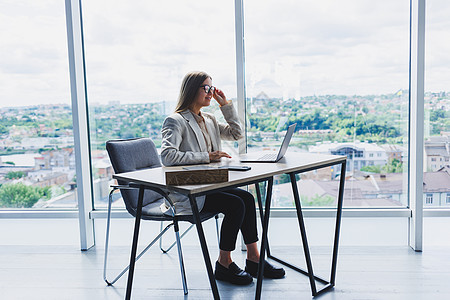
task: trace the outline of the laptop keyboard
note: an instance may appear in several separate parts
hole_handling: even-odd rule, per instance
[[[258,157],[258,161],[266,161],[275,160],[277,158],[277,154],[276,153],[272,153],[270,154],[266,154],[259,158]]]

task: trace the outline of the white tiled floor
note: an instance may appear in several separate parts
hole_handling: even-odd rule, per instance
[[[450,228],[450,218],[425,218],[424,253],[418,253],[411,250],[406,243],[407,224],[405,219],[388,218],[378,219],[359,219],[349,218],[343,220],[335,290],[320,297],[324,299],[450,299],[450,288],[447,283],[450,278],[450,238],[445,228]],[[112,287],[107,287],[102,278],[105,219],[96,220],[96,233],[97,246],[85,252],[80,251],[77,219],[30,220],[2,219],[0,235],[0,299],[124,299],[126,278],[122,278]],[[156,248],[150,250],[137,265],[132,299],[212,299],[209,285],[195,230],[183,239],[183,246],[189,290],[189,296],[183,296],[176,253],[163,254]],[[294,219],[275,219],[270,220],[270,243],[273,253],[299,266],[304,266],[304,259],[297,230],[298,226]],[[326,219],[307,219],[307,227],[315,272],[326,279],[329,273],[333,221]],[[312,299],[307,277],[288,269],[286,278],[279,280],[263,280],[263,299],[283,298],[288,299]],[[128,262],[133,224],[132,219],[113,219],[110,259],[111,273],[118,272],[121,266]],[[255,283],[247,287],[236,287],[219,282],[219,289],[222,299],[250,299],[254,297]],[[204,225],[213,263],[217,255],[217,242],[212,219]],[[144,221],[140,240],[142,244],[159,230],[159,225]],[[245,260],[245,252],[237,250],[233,252],[233,259],[242,267]]]

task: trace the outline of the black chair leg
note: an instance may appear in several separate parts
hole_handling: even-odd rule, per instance
[[[116,189],[112,189],[109,195],[108,199],[108,203],[107,222],[106,230],[105,247],[104,262],[103,277],[104,281],[109,285],[111,285],[115,282],[112,282],[108,281],[106,271],[107,273],[107,267],[109,244],[109,239],[111,212],[112,199],[112,195]]]
[[[144,193],[144,187],[140,186],[139,191],[138,202],[136,211],[135,222],[134,232],[132,246],[130,258],[130,266],[128,274],[128,278],[125,299],[127,300],[131,299],[131,295],[132,287],[134,272],[136,255],[138,242],[139,233],[141,217],[142,213],[142,208]]]
[[[175,241],[166,249],[164,249],[163,244],[163,237],[162,235],[159,241],[160,250],[164,253],[168,253],[176,244],[176,241]],[[193,228],[194,224],[191,224],[180,236],[180,240]],[[161,225],[160,230],[161,232],[163,229],[163,221],[161,221]]]
[[[184,263],[183,259],[181,243],[181,239],[179,233],[179,228],[178,221],[174,219],[174,228],[176,241],[178,253],[180,269],[182,282],[183,286],[184,294],[187,295],[188,293],[187,283],[186,279]]]

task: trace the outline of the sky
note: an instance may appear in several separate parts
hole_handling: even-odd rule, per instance
[[[249,98],[264,92],[271,97],[298,98],[303,96],[328,94],[359,95],[392,93],[408,87],[409,21],[409,1],[327,0],[314,1],[300,0],[244,0],[245,55],[246,91]],[[191,70],[204,70],[212,76],[213,84],[224,90],[228,98],[236,97],[235,33],[234,24],[234,0],[148,1],[143,0],[123,1],[90,0],[82,1],[88,94],[89,103],[106,104],[111,101],[119,101],[124,104],[166,101],[176,101],[183,76]],[[64,1],[58,0],[23,1],[1,0],[0,5],[0,26],[8,30],[0,30],[0,107],[55,103],[70,103],[67,42]],[[450,91],[450,2],[443,0],[429,0],[427,4],[426,45],[426,91]]]

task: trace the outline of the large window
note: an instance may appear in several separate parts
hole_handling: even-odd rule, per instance
[[[245,78],[248,151],[278,147],[288,125],[296,122],[297,128],[289,151],[340,154],[348,157],[345,207],[404,207],[408,205],[406,197],[408,154],[408,73],[410,1],[325,0],[315,1],[266,1],[244,0],[245,36]],[[229,99],[236,99],[236,72],[235,47],[235,14],[234,1],[159,1],[109,2],[94,0],[83,2],[84,41],[94,197],[96,207],[105,206],[112,172],[105,150],[105,142],[112,138],[151,137],[159,148],[161,121],[173,110],[182,78],[187,71],[204,70],[212,75],[214,84],[225,91]],[[4,1],[0,3],[0,23],[5,29],[0,32],[0,210],[19,209],[17,216],[38,216],[36,209],[76,209],[76,181],[68,66],[65,11],[64,2],[55,0],[27,1]],[[426,6],[425,146],[424,153],[424,203],[433,195],[433,207],[450,207],[450,179],[449,162],[450,103],[448,80],[450,74],[448,33],[450,5],[445,0],[431,0]],[[329,168],[297,177],[304,206],[333,206],[341,170]],[[279,207],[292,207],[292,198],[287,176],[275,178],[274,204]],[[236,153],[236,143],[223,145],[232,154]],[[75,14],[74,35],[80,34]],[[73,49],[79,56],[83,50],[76,44]],[[21,208],[31,208],[34,212],[24,212]],[[208,109],[216,114],[217,105]],[[77,60],[77,70],[83,64]],[[66,3],[79,4],[77,0]],[[76,215],[70,211],[65,216]]]
[[[407,178],[407,139],[408,105],[409,1],[357,1],[353,0],[335,1],[328,0],[314,1],[263,1],[251,0],[245,2],[246,80],[248,122],[248,151],[278,146],[288,125],[296,123],[296,131],[290,146],[290,151],[346,155],[348,159],[344,204],[348,207],[403,207],[408,205],[406,196]],[[335,204],[340,169],[335,167],[300,175],[298,184],[304,206],[329,206]],[[293,205],[286,176],[280,177],[276,186],[274,203],[279,206],[288,207]]]
[[[444,37],[450,35],[450,22],[448,15],[450,12],[450,4],[446,1],[427,1],[426,31],[425,68],[425,91],[424,104],[425,113],[424,136],[425,140],[424,145],[424,193],[434,193],[436,196],[432,207],[443,207],[447,205],[445,200],[450,190],[450,84],[449,80],[450,76],[450,41]],[[425,204],[429,204],[427,195]]]
[[[68,68],[66,27],[63,1],[3,1],[0,5],[0,25],[3,29],[0,34],[0,115],[0,209],[22,208],[45,209],[60,208],[76,208],[75,166]]]
[[[197,70],[205,71],[212,76],[214,85],[224,90],[229,100],[236,97],[235,49],[234,22],[234,1],[160,1],[116,2],[105,5],[104,1],[84,1],[83,8],[87,80],[92,155],[95,207],[106,206],[112,171],[105,149],[105,142],[110,139],[150,137],[159,148],[162,140],[160,130],[164,118],[174,110],[182,79],[187,72]],[[207,110],[221,116],[218,106],[213,103]],[[229,144],[226,151],[237,152],[235,144]],[[123,201],[114,201],[115,205],[123,205]]]

